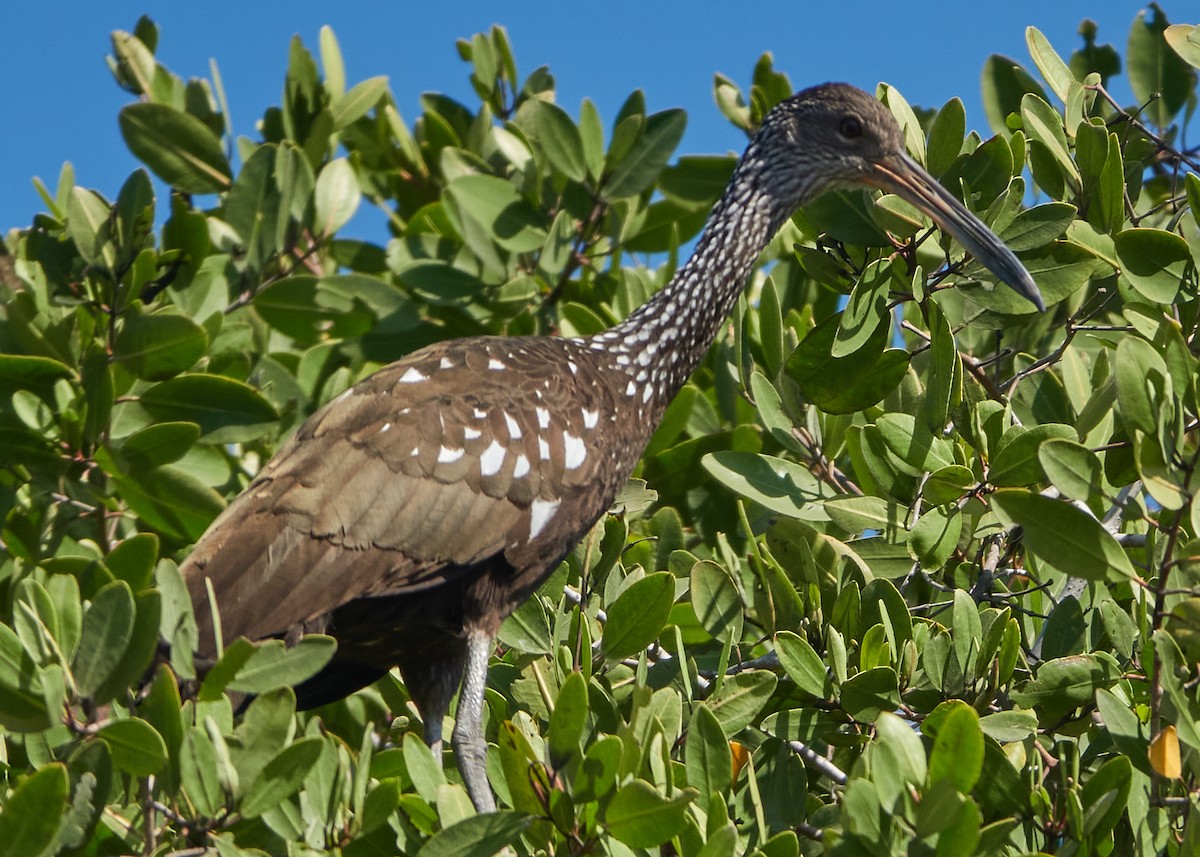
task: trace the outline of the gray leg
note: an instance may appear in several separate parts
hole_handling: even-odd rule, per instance
[[[486,775],[486,760],[487,748],[482,729],[482,714],[488,661],[494,646],[491,635],[475,630],[468,633],[466,664],[452,738],[452,742],[460,772],[472,801],[479,812],[494,812],[497,807]]]

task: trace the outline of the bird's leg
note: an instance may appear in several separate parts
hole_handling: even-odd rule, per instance
[[[452,742],[459,769],[473,804],[479,812],[495,812],[496,804],[486,773],[487,747],[482,728],[484,693],[488,663],[494,644],[491,635],[479,630],[468,631],[465,669],[452,738]]]

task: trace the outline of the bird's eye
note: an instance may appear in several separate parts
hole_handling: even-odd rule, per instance
[[[858,117],[851,115],[846,115],[840,120],[839,127],[839,132],[844,138],[851,139],[860,137],[863,132],[862,124]]]

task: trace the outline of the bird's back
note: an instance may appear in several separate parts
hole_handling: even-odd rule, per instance
[[[200,655],[210,657],[216,651],[206,581],[215,593],[224,638],[294,637],[302,632],[323,631],[338,637],[340,655],[329,669],[345,669],[348,658],[369,656],[384,670],[431,635],[461,634],[465,624],[496,626],[557,564],[608,507],[649,438],[649,425],[626,417],[632,400],[602,351],[573,340],[531,337],[457,340],[426,348],[375,373],[314,414],[209,528],[182,567],[200,627]]]

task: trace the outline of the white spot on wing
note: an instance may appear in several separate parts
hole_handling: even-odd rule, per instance
[[[538,440],[540,456],[542,460],[550,460],[550,448],[548,443],[543,438],[539,437]]]
[[[460,459],[464,454],[464,450],[443,446],[439,449],[438,460],[439,463],[452,463]]]
[[[648,402],[653,394],[653,388],[650,386],[645,386],[643,394],[643,402]]]
[[[464,426],[463,433],[464,431],[464,438],[469,440],[478,438],[481,436],[482,432],[469,426]]]
[[[576,437],[564,431],[565,460],[564,464],[567,469],[575,469],[583,463],[586,457],[586,448],[581,438]]]
[[[513,474],[513,478],[521,478],[530,472],[530,464],[528,459],[523,453],[516,457]]]
[[[569,369],[574,376],[578,370],[577,364],[573,361],[568,360],[567,363]]]
[[[493,357],[489,357],[488,368],[492,370],[502,370],[507,368],[506,364],[499,360]]]
[[[519,425],[515,419],[509,414],[506,411],[503,415],[506,423],[510,439],[519,439],[523,436]]]
[[[443,356],[441,359],[439,365],[441,369],[450,369],[455,365],[453,361],[448,357]]]
[[[488,411],[478,408],[473,408],[473,414],[475,418],[480,420],[485,419],[488,415]]]
[[[557,510],[560,504],[560,500],[547,500],[535,499],[530,508],[530,533],[529,537],[531,541],[536,538],[549,522]]]
[[[545,429],[549,427],[550,421],[550,415],[547,409],[539,406],[535,408],[536,414],[540,428]]]
[[[482,476],[492,476],[499,472],[506,456],[506,449],[498,442],[494,440],[480,456],[480,471]]]
[[[584,409],[582,413],[585,428],[590,429],[594,428],[597,424],[599,415],[597,410],[592,410]]]
[[[637,386],[635,382],[631,379],[628,384],[625,392],[627,396],[631,397],[635,395],[637,390]]]
[[[392,424],[389,422],[385,422],[379,430],[380,435],[381,434],[385,433],[390,430]]]
[[[428,376],[419,371],[416,367],[411,367],[398,379],[398,383],[418,383],[428,380]]]

